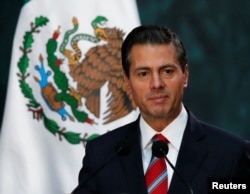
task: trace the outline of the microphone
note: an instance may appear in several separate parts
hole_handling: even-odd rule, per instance
[[[80,183],[71,193],[72,194],[73,194],[81,188],[90,180],[99,172],[107,165],[108,165],[110,161],[111,161],[118,155],[124,155],[122,156],[129,154],[130,150],[131,152],[131,146],[130,142],[129,142],[125,140],[122,140],[116,144],[114,148],[114,150],[115,152],[100,166],[93,171],[92,174]]]
[[[152,147],[152,154],[155,156],[159,158],[163,158],[164,157],[173,170],[177,175],[181,181],[187,188],[189,190],[190,194],[193,194],[193,191],[191,187],[184,179],[174,166],[169,160],[166,155],[167,155],[167,154],[169,150],[167,143],[163,142],[165,141],[158,140],[156,141],[154,141]]]

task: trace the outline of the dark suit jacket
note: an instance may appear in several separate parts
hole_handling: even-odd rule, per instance
[[[147,192],[143,170],[141,152],[139,123],[137,118],[137,121],[107,133],[87,143],[85,156],[83,160],[83,166],[80,172],[79,177],[80,189],[74,194],[96,194],[146,194]],[[250,177],[250,166],[249,145],[246,141],[231,134],[225,131],[209,125],[198,120],[192,113],[188,112],[188,122],[184,134],[176,164],[176,168],[182,176],[191,186],[195,194],[207,194],[207,177],[240,177],[245,176]],[[114,153],[114,148],[118,141],[127,139],[133,147],[128,155],[118,155],[108,162],[108,164],[93,176],[91,174],[100,166],[106,162]],[[188,193],[188,189],[180,180],[178,176],[174,173],[168,194],[183,194]],[[92,176],[87,182],[84,180]]]

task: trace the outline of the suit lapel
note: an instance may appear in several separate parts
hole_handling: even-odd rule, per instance
[[[127,180],[126,180],[128,184],[128,188],[132,188],[134,189],[129,192],[134,193],[138,193],[142,194],[147,193],[145,181],[141,181],[145,179],[144,176],[142,161],[142,155],[141,150],[140,137],[139,120],[137,119],[134,126],[130,128],[127,134],[127,139],[131,142],[132,146],[131,153],[125,156],[126,157],[121,157],[121,163],[125,176]]]
[[[197,119],[189,112],[189,117],[187,125],[184,133],[182,142],[178,156],[176,164],[176,168],[184,179],[190,186],[192,182],[200,167],[205,160],[208,154],[207,147],[204,140],[206,135],[205,131],[201,128]],[[189,190],[188,189],[181,181],[179,177],[178,177],[176,173],[174,173],[169,190],[169,194],[178,193],[185,193]]]

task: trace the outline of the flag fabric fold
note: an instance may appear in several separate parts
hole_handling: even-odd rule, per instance
[[[77,0],[32,0],[25,3],[20,13],[13,44],[11,63],[6,101],[0,140],[0,194],[57,194],[70,193],[77,184],[77,180],[83,156],[86,142],[106,132],[136,119],[138,115],[138,111],[131,98],[124,88],[122,77],[119,49],[122,41],[128,32],[140,23],[135,0],[95,0],[88,2]]]

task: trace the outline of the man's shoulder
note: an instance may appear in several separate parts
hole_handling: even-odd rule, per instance
[[[218,141],[222,141],[237,142],[241,144],[242,143],[246,141],[243,137],[237,135],[231,131],[227,130],[227,129],[216,126],[202,121],[200,121],[201,125],[205,128],[206,132],[210,137],[211,139],[212,137],[215,142],[216,138]]]
[[[133,121],[117,128],[111,130],[92,140],[91,139],[91,144],[98,144],[116,142],[120,140],[122,140],[128,138],[129,135],[130,137],[133,133],[137,133],[138,131],[138,121]]]
[[[237,135],[230,131],[226,129],[215,126],[207,123],[201,122],[201,124],[204,128],[206,132],[206,141],[208,146],[209,144],[209,149],[219,153],[224,154],[228,153],[236,155],[241,153],[246,152],[250,153],[250,144],[247,140],[242,137]]]
[[[232,144],[235,146],[239,145],[240,146],[244,145],[246,142],[246,140],[242,137],[237,135],[231,131],[228,130],[221,127],[219,127],[210,123],[205,122],[197,118],[190,112],[189,111],[189,116],[191,120],[191,122],[189,119],[189,127],[201,136],[206,137],[207,141],[211,142],[215,145],[217,142],[220,143]]]

